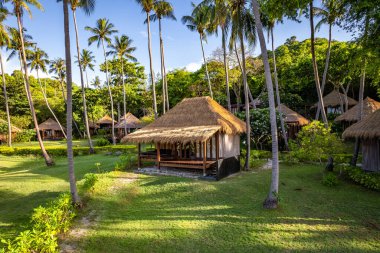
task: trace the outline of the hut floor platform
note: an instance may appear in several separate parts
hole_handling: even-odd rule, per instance
[[[134,172],[140,174],[152,175],[163,176],[173,176],[186,178],[197,179],[202,179],[203,177],[203,173],[201,170],[197,169],[186,169],[182,168],[164,167],[161,166],[159,170],[156,166],[151,166],[153,167],[146,167],[135,170]]]

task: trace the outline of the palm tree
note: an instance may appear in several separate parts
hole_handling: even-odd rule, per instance
[[[81,206],[81,201],[77,190],[75,174],[74,169],[73,152],[72,139],[72,124],[73,120],[72,103],[72,74],[70,42],[69,20],[68,5],[68,0],[63,0],[64,25],[65,42],[66,74],[67,96],[67,141],[67,153],[69,173],[70,190],[73,204],[77,206]]]
[[[55,59],[50,61],[49,72],[50,73],[54,73],[56,76],[56,78],[60,83],[62,94],[62,96],[66,104],[65,84],[66,74],[66,67],[65,60],[61,58],[57,58]]]
[[[80,71],[80,75],[82,94],[83,112],[85,127],[89,145],[89,151],[91,154],[94,153],[94,150],[90,132],[89,128],[89,124],[86,99],[84,81],[83,74],[83,70],[80,52],[79,37],[76,16],[76,10],[78,7],[83,9],[87,15],[92,13],[95,7],[95,0],[70,0],[71,8],[72,9],[74,25],[76,38],[77,56],[79,69]]]
[[[148,34],[148,46],[150,65],[150,78],[152,87],[153,97],[153,103],[155,119],[158,117],[157,108],[157,103],[156,94],[155,83],[153,67],[152,50],[151,45],[151,41],[150,20],[150,13],[153,9],[155,0],[136,0],[136,1],[142,8],[146,13],[147,32]]]
[[[210,95],[213,99],[213,94],[207,65],[207,61],[205,55],[203,45],[203,41],[206,40],[206,30],[209,26],[210,22],[210,14],[208,6],[202,5],[204,6],[199,6],[197,7],[193,2],[192,4],[193,10],[191,16],[183,16],[182,19],[183,24],[185,24],[190,31],[197,31],[199,34],[203,58],[205,67],[206,75],[208,82],[208,86]]]
[[[159,24],[160,47],[161,65],[162,86],[163,90],[163,113],[165,113],[166,109],[169,110],[169,102],[167,86],[166,72],[165,63],[164,50],[162,34],[162,26],[161,22],[163,18],[167,18],[172,20],[176,20],[176,16],[175,18],[174,14],[172,5],[168,2],[164,0],[159,0],[154,3],[154,14],[151,15],[150,18],[153,22],[157,20],[158,20]]]
[[[7,144],[10,148],[12,145],[12,136],[11,121],[9,109],[7,91],[6,87],[5,70],[3,62],[3,59],[1,51],[0,52],[0,57],[3,87],[4,100],[7,117],[8,135],[8,140]],[[10,38],[8,32],[7,27],[4,23],[5,20],[9,14],[8,10],[4,7],[0,7],[0,50],[4,47],[8,47],[10,44]]]
[[[279,174],[278,148],[277,128],[276,115],[275,104],[272,79],[268,56],[265,41],[260,15],[259,5],[257,0],[252,0],[252,6],[255,19],[256,26],[261,48],[261,50],[264,66],[266,83],[268,92],[268,96],[270,112],[271,131],[272,141],[272,176],[270,190],[268,196],[264,202],[264,207],[270,209],[277,208],[278,204],[278,196]]]
[[[332,26],[336,24],[337,20],[344,15],[344,11],[343,4],[341,0],[322,0],[323,8],[314,7],[314,12],[315,16],[321,18],[314,29],[319,30],[323,24],[328,24],[329,33],[328,36],[328,47],[326,53],[326,57],[325,66],[322,79],[321,91],[323,95],[327,79],[330,57],[331,46],[332,34]],[[318,120],[320,115],[320,105],[318,104],[317,112],[316,116],[316,120]]]
[[[252,14],[250,12],[246,7],[247,1],[245,0],[229,0],[229,8],[231,11],[231,20],[232,24],[231,28],[230,49],[234,45],[237,40],[240,42],[240,47],[242,56],[241,60],[242,68],[242,75],[244,91],[245,102],[246,124],[247,133],[246,144],[246,155],[245,168],[248,169],[250,168],[250,142],[251,140],[250,119],[249,89],[247,81],[246,68],[246,63],[245,48],[244,41],[247,40],[250,44],[254,45],[256,41],[256,29]]]
[[[95,59],[95,57],[91,51],[84,49],[83,48],[80,59],[81,61],[81,65],[83,69],[83,70],[86,74],[86,88],[89,88],[88,77],[88,69],[94,71],[94,66],[95,68],[94,62],[96,62]],[[78,61],[79,60],[74,61],[79,64]]]
[[[109,47],[111,50],[106,54],[109,55],[113,55],[117,57],[121,63],[121,75],[123,91],[123,118],[126,114],[126,95],[124,69],[124,59],[132,60],[133,61],[137,61],[137,59],[130,53],[135,52],[136,48],[132,46],[133,40],[128,37],[129,36],[123,35],[121,37],[115,36],[114,39],[114,44],[110,44]],[[125,123],[124,126],[125,136],[127,133],[127,126]]]
[[[108,19],[103,18],[97,20],[96,26],[92,28],[93,27],[86,26],[85,29],[90,32],[92,33],[92,35],[88,40],[89,45],[90,45],[95,42],[97,42],[97,46],[99,49],[100,45],[102,45],[104,56],[106,68],[106,81],[110,98],[111,107],[112,127],[112,138],[114,146],[116,144],[114,124],[114,109],[112,93],[109,80],[108,73],[108,64],[105,47],[105,41],[109,46],[111,43],[110,35],[111,35],[117,32],[117,31],[112,23],[110,23]]]
[[[40,70],[45,73],[47,72],[46,66],[49,62],[47,53],[42,50],[39,48],[35,47],[35,48],[28,57],[29,62],[28,65],[29,66],[31,71],[36,70],[38,82],[45,102],[48,108],[55,120],[58,124],[65,138],[67,138],[67,137],[63,128],[60,122],[51,107],[48,101],[46,93],[41,83],[39,72]]]
[[[317,93],[318,95],[319,103],[318,105],[321,111],[322,115],[322,119],[326,128],[328,128],[328,122],[325,109],[324,108],[324,104],[323,97],[321,89],[318,71],[318,68],[316,60],[315,51],[314,26],[314,15],[313,0],[311,0],[309,4],[309,8],[310,14],[309,16],[311,33],[311,49],[313,68],[315,81]]]
[[[24,11],[28,12],[31,17],[31,11],[29,5],[35,6],[38,9],[43,10],[42,6],[38,0],[6,0],[6,2],[10,2],[13,7],[13,11],[17,18],[18,27],[20,40],[21,44],[21,56],[25,79],[25,87],[30,108],[33,120],[37,135],[37,137],[46,165],[51,166],[55,164],[51,157],[47,153],[43,143],[39,129],[38,123],[34,107],[33,99],[31,93],[29,79],[28,69],[26,59],[26,54],[24,42],[22,18]]]
[[[99,77],[100,76],[95,76],[94,81],[93,79],[91,85],[95,87],[93,88],[99,88],[101,85],[101,81]]]

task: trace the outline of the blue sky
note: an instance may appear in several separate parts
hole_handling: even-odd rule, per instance
[[[87,16],[79,9],[77,13],[81,49],[86,48],[94,52],[98,64],[104,61],[101,49],[96,47],[96,43],[88,47],[87,39],[90,34],[84,30],[84,26],[94,26],[98,18],[108,18],[113,23],[120,34],[126,34],[133,40],[136,47],[135,55],[139,62],[146,67],[146,72],[148,71],[149,61],[148,55],[146,25],[143,23],[146,17],[134,0],[98,0],[96,4],[96,10],[91,16]],[[197,33],[191,32],[180,22],[181,17],[191,13],[191,0],[171,0],[178,21],[164,20],[163,25],[163,30],[167,69],[181,68],[186,67],[190,70],[195,70],[200,67],[202,60],[199,38]],[[25,14],[24,25],[39,47],[46,51],[51,59],[59,57],[64,58],[64,44],[62,4],[53,0],[39,0],[46,10],[42,12],[32,7],[33,15],[32,20]],[[302,23],[285,20],[284,24],[279,24],[275,29],[276,46],[284,43],[286,39],[294,35],[299,41],[309,38],[310,34],[308,21],[304,19]],[[156,73],[160,70],[158,23],[151,23],[154,69]],[[208,38],[205,48],[206,55],[210,55],[212,51],[221,46],[221,39],[213,36]],[[351,40],[350,35],[338,28],[333,28],[333,37],[337,40]],[[15,69],[20,69],[17,59],[6,63],[6,72],[10,73]],[[89,71],[89,79],[91,80],[98,74],[103,82],[105,78],[96,66],[95,72]],[[80,80],[78,67],[73,67],[73,79],[78,85]],[[74,30],[71,26],[72,55],[76,55]],[[318,37],[327,37],[327,27],[323,27],[317,34]],[[6,24],[16,26],[15,17],[10,17]],[[258,49],[254,49],[254,53],[258,55]],[[199,0],[194,2],[198,4]]]

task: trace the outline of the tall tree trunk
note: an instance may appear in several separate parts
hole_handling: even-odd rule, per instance
[[[60,122],[56,116],[54,112],[50,106],[50,105],[47,98],[46,93],[43,88],[39,75],[39,70],[38,68],[36,69],[38,82],[43,96],[45,102],[50,112],[54,118],[56,122],[57,122],[65,138],[66,140],[67,138],[66,134]]]
[[[21,55],[22,63],[24,71],[25,81],[25,87],[28,100],[31,112],[32,117],[36,131],[37,137],[39,144],[40,147],[47,166],[53,166],[54,162],[51,157],[47,153],[43,143],[39,129],[36,113],[35,112],[33,100],[31,92],[30,87],[26,57],[24,43],[23,30],[23,26],[22,26],[20,13],[16,12],[18,27],[22,51]]]
[[[245,56],[244,39],[242,31],[239,31],[240,46],[242,51],[242,69],[243,83],[244,91],[245,105],[246,125],[246,154],[245,169],[248,170],[250,169],[250,145],[251,141],[250,139],[251,135],[250,124],[250,110],[249,99],[248,90],[249,90],[248,86],[246,73]]]
[[[112,128],[112,141],[113,145],[116,145],[115,133],[114,122],[114,105],[112,93],[109,81],[108,72],[108,63],[106,55],[106,52],[104,44],[104,39],[102,39],[102,44],[104,56],[106,68],[106,81],[109,94],[110,98],[111,108]]]
[[[260,17],[260,13],[259,6],[257,0],[252,0],[252,4],[254,16],[256,24],[257,31],[260,43],[262,56],[264,65],[266,83],[268,92],[268,96],[270,112],[271,131],[272,141],[272,174],[270,190],[268,196],[265,200],[263,204],[264,208],[272,209],[277,208],[278,204],[279,177],[278,145],[277,126],[276,117],[275,102],[274,98],[273,85],[268,57],[262,25]]]
[[[241,63],[237,48],[236,43],[234,45],[235,50],[234,50],[235,52],[239,67],[241,71],[242,72],[243,72],[242,63]],[[248,93],[250,101],[254,109],[256,109],[256,105],[254,101],[254,99],[251,92],[250,88],[248,86]]]
[[[153,68],[152,50],[151,45],[151,40],[150,21],[150,17],[148,11],[146,14],[147,18],[147,22],[148,38],[148,46],[150,65],[150,72],[152,89],[153,97],[153,106],[155,119],[159,118],[158,117],[157,106],[156,92],[154,75]]]
[[[207,64],[207,62],[204,51],[203,44],[203,37],[201,33],[200,34],[200,40],[202,52],[205,68],[207,80],[208,81],[208,85],[209,91],[211,98],[213,98],[213,94],[210,80]]]
[[[226,89],[227,103],[227,107],[230,112],[231,112],[231,101],[230,97],[229,80],[229,69],[227,57],[226,40],[226,31],[224,27],[221,28],[222,32],[222,39],[223,55],[224,63],[225,77]]]
[[[79,37],[77,25],[76,16],[76,11],[72,9],[76,39],[77,56],[78,60],[78,64],[80,72],[81,87],[82,95],[83,113],[85,126],[85,130],[87,137],[89,146],[89,150],[90,154],[94,154],[94,149],[91,137],[89,126],[88,114],[87,109],[86,98],[84,82],[83,74],[83,70],[80,55]]]
[[[271,37],[272,53],[273,57],[274,75],[275,83],[276,97],[277,101],[277,105],[280,106],[281,104],[280,94],[279,91],[278,78],[276,62],[275,50],[274,45],[274,38],[273,27],[270,29]],[[289,150],[287,135],[284,122],[283,113],[279,110],[278,110],[280,114],[280,119],[281,129],[285,145],[286,150]]]
[[[163,114],[167,113],[166,112],[166,102],[165,77],[164,65],[163,54],[163,44],[162,33],[161,20],[159,17],[158,22],[159,20],[159,32],[160,48],[161,66],[162,92],[162,98]]]
[[[313,68],[315,81],[319,102],[319,106],[321,110],[322,115],[322,119],[326,128],[328,128],[328,122],[325,109],[324,108],[324,102],[319,79],[318,68],[316,60],[315,51],[314,27],[314,15],[313,4],[313,0],[309,2],[310,12],[310,19],[311,39],[311,49]]]
[[[1,70],[2,74],[3,90],[5,106],[7,117],[8,135],[8,139],[7,143],[8,147],[12,147],[12,131],[10,115],[9,108],[7,92],[6,87],[6,83],[4,66],[3,61],[2,54],[0,51]]]
[[[326,83],[330,57],[331,48],[332,30],[332,24],[329,24],[329,33],[328,42],[328,46],[326,54],[326,59],[324,71],[322,79],[322,83],[321,90],[322,96],[323,96]],[[321,110],[319,102],[318,105],[316,117],[315,119],[318,120],[320,116]]]
[[[122,71],[121,72],[122,78],[123,94],[123,120],[125,121],[124,124],[124,134],[126,137],[127,133],[127,128],[125,116],[127,112],[126,105],[126,91],[125,86],[124,71],[124,67],[123,58],[120,58],[121,63],[121,67]]]
[[[72,198],[73,205],[81,205],[81,201],[77,190],[75,174],[74,167],[73,153],[72,134],[72,124],[73,120],[72,115],[73,117],[72,108],[72,68],[71,63],[70,40],[69,23],[68,4],[68,0],[63,0],[64,23],[65,45],[66,70],[67,104],[67,116],[66,114],[67,120],[67,150],[68,166],[69,174],[70,190]]]
[[[62,96],[66,105],[67,102],[67,99],[65,93],[64,89],[65,91],[65,89],[63,81],[61,79],[60,83],[62,94]]]
[[[88,73],[87,69],[85,69],[86,77],[86,88],[89,88],[88,77]]]
[[[166,105],[167,111],[170,110],[170,105],[169,101],[168,88],[167,75],[165,61],[164,47],[163,50],[163,55],[164,69],[165,83],[166,101]]]

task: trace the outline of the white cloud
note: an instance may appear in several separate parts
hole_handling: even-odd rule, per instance
[[[194,72],[198,70],[202,67],[202,61],[198,61],[200,62],[194,62],[187,64],[185,68],[187,71]]]

